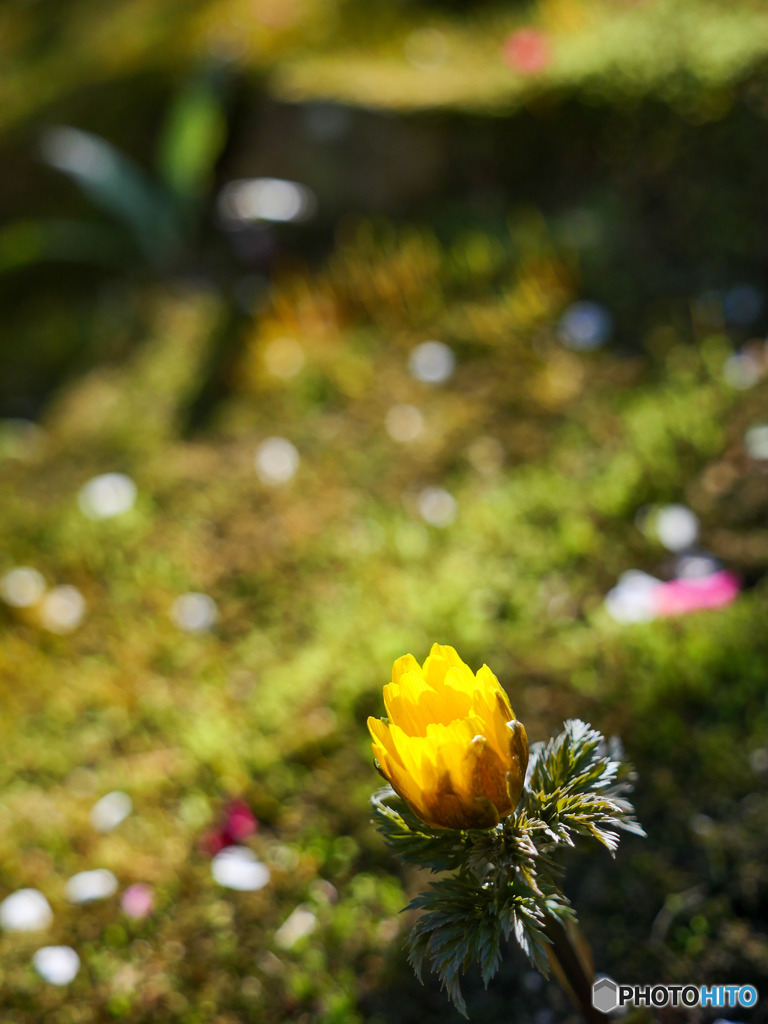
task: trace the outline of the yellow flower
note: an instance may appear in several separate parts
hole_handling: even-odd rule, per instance
[[[384,700],[389,719],[368,718],[378,768],[415,814],[431,826],[443,828],[491,828],[515,809],[522,793],[528,758],[528,742],[525,728],[515,718],[506,695],[494,674],[485,664],[475,675],[450,646],[435,644],[422,667],[410,653],[393,663],[392,682],[384,686]]]

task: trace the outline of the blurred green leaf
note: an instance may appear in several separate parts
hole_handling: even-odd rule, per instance
[[[133,162],[104,139],[72,127],[57,126],[45,131],[41,141],[41,153],[46,162],[72,179],[84,193],[106,212],[128,227],[149,262],[154,265],[162,265],[177,252],[181,244],[181,231],[172,205],[164,194]]]
[[[227,127],[224,99],[225,78],[222,68],[216,67],[190,81],[178,94],[169,111],[158,147],[158,173],[170,190],[182,201],[195,201],[200,199],[209,187],[215,165],[226,141]]]

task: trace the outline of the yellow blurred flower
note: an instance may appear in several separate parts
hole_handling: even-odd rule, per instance
[[[515,718],[506,695],[494,674],[485,664],[475,675],[451,646],[435,644],[422,667],[410,653],[398,659],[393,665],[392,682],[384,686],[384,700],[389,719],[368,718],[378,768],[415,814],[431,826],[443,828],[491,828],[514,810],[521,796],[528,759],[528,742],[525,728]]]

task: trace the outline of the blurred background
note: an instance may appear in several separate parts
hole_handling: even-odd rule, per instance
[[[7,0],[0,8],[0,694],[0,1002],[4,1024],[123,1022],[347,1024],[460,1020],[434,982],[416,983],[401,946],[410,918],[399,911],[425,881],[393,859],[370,824],[369,795],[378,786],[364,719],[379,714],[392,660],[409,650],[422,661],[433,641],[453,644],[474,670],[486,661],[501,679],[532,740],[544,740],[574,715],[621,739],[638,770],[637,809],[648,839],[627,838],[617,856],[576,854],[565,880],[601,970],[623,982],[768,983],[768,741],[766,700],[768,513],[768,12],[761,0],[475,0]],[[472,973],[465,984],[472,1018],[549,1024],[575,1019],[565,999],[512,949],[488,992]]]

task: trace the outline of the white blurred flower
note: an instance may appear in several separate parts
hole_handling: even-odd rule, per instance
[[[113,894],[117,889],[117,880],[114,874],[106,869],[95,869],[77,873],[67,881],[65,889],[67,898],[70,902],[78,904],[84,903],[105,898]]]
[[[392,439],[402,443],[408,443],[416,439],[422,432],[424,425],[423,416],[417,407],[407,404],[399,404],[390,408],[386,416],[385,425],[388,433]]]
[[[234,228],[261,221],[272,222],[292,222],[306,220],[313,215],[318,205],[314,193],[304,185],[288,180],[272,178],[251,178],[231,181],[221,189],[217,201],[217,210],[225,224]]]
[[[69,984],[77,975],[80,965],[80,959],[75,950],[68,946],[46,946],[36,951],[32,958],[34,968],[42,978],[52,984],[61,986]]]
[[[26,888],[16,891],[4,899],[0,905],[0,926],[7,931],[34,931],[46,929],[53,922],[53,914],[50,906],[45,896],[36,889]]]
[[[421,381],[431,384],[443,383],[451,377],[455,368],[455,357],[452,349],[441,341],[430,340],[419,344],[411,352],[409,358],[409,368],[412,376]]]
[[[658,509],[653,525],[658,539],[668,550],[676,552],[681,551],[693,545],[699,536],[699,524],[698,517],[688,507],[678,504],[671,504]]]
[[[605,604],[608,614],[617,622],[624,624],[650,621],[656,617],[656,593],[661,581],[644,572],[637,570],[631,570],[622,574],[617,585],[606,595]]]
[[[53,587],[44,597],[39,608],[39,616],[41,625],[50,632],[61,634],[68,634],[79,626],[84,616],[86,607],[85,601],[81,593],[72,585],[60,585]]]
[[[246,847],[238,846],[229,846],[222,850],[213,857],[211,864],[211,872],[214,879],[217,883],[225,887],[242,891],[254,891],[263,888],[270,881],[270,872],[268,867],[258,859],[252,851]]]
[[[171,609],[171,616],[176,625],[181,629],[187,632],[195,633],[207,631],[214,625],[218,615],[217,605],[209,595],[197,592],[189,592],[178,597],[174,602]]]
[[[309,935],[315,930],[317,923],[316,914],[305,904],[299,904],[277,931],[274,936],[276,945],[283,949],[290,949],[301,939]]]
[[[447,527],[455,520],[457,512],[457,503],[453,496],[443,488],[435,487],[428,487],[422,491],[418,498],[418,506],[421,517],[430,525],[441,528]]]
[[[97,831],[105,833],[112,830],[130,815],[133,807],[131,797],[122,791],[112,791],[101,798],[91,807],[90,816],[91,824]]]
[[[262,482],[271,486],[276,486],[284,484],[291,480],[297,471],[300,459],[297,449],[290,441],[281,437],[268,437],[258,446],[255,458],[255,466],[257,474]]]
[[[123,473],[111,472],[92,478],[79,490],[78,499],[81,510],[88,518],[99,520],[113,517],[129,511],[135,503],[137,495],[137,489],[133,480]]]
[[[0,595],[5,603],[13,607],[24,608],[33,606],[40,600],[45,591],[45,583],[43,577],[37,570],[27,567],[18,567],[6,573],[0,580]]]
[[[692,580],[699,579],[705,579],[714,574],[723,570],[723,564],[717,559],[710,555],[703,553],[691,555],[683,555],[676,560],[675,567],[675,578],[680,579]]]

